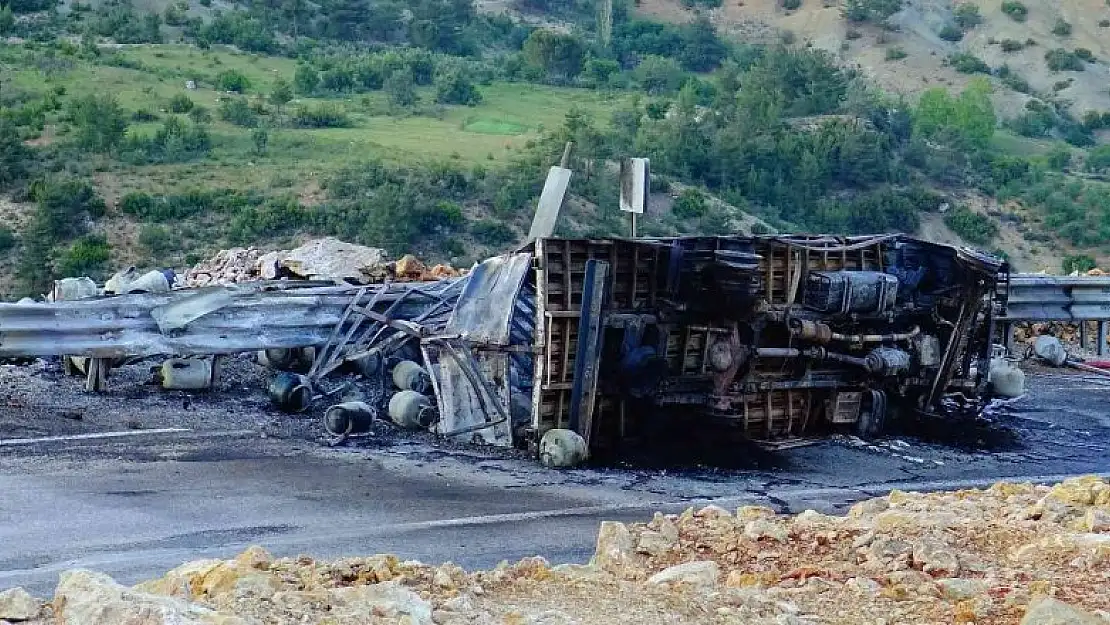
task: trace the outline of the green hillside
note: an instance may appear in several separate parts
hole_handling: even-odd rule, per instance
[[[301,237],[326,235],[463,264],[521,239],[546,172],[572,140],[575,172],[561,233],[594,237],[624,233],[617,200],[616,159],[632,155],[652,158],[653,190],[663,195],[642,226],[647,235],[734,231],[755,215],[775,229],[847,232],[938,230],[987,249],[1062,266],[1066,255],[1088,266],[1110,251],[1110,147],[1097,144],[1110,115],[1090,111],[1079,121],[1055,101],[1031,105],[1020,119],[1004,119],[993,106],[991,82],[973,79],[959,90],[928,89],[912,102],[885,94],[829,54],[800,45],[750,44],[723,39],[706,18],[674,25],[639,18],[624,4],[613,5],[612,28],[599,30],[595,4],[514,4],[515,17],[483,14],[466,0],[332,0],[319,4],[168,4],[154,13],[122,1],[54,6],[52,0],[12,0],[0,14],[0,90],[0,207],[8,218],[0,236],[11,269],[0,281],[8,295],[42,292],[54,277],[84,273],[99,277],[122,264],[181,265],[227,245],[285,245]],[[1045,130],[1031,138],[1030,123]]]

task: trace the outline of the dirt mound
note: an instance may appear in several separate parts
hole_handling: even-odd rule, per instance
[[[403,623],[409,625],[480,623],[546,624],[599,623],[763,623],[781,625],[816,623],[1072,623],[1096,625],[1110,623],[1110,596],[1104,592],[1110,576],[1110,483],[1088,476],[1051,487],[1000,483],[988,489],[925,494],[899,492],[857,504],[842,518],[808,511],[796,516],[782,516],[765,507],[743,507],[733,512],[714,506],[656,518],[646,524],[602,523],[596,553],[590,564],[552,566],[540,557],[471,574],[452,564],[431,566],[386,555],[325,561],[306,557],[275,559],[255,546],[232,560],[203,560],[186,564],[157,579],[127,589],[101,574],[78,570],[64,573],[52,604],[44,605],[39,620],[82,625],[188,623],[252,624],[257,623]]]

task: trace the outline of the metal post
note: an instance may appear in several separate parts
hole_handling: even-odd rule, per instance
[[[1001,330],[1003,334],[1003,339],[1007,354],[1014,355],[1014,340],[1013,324],[1006,322],[1001,325]]]
[[[1089,347],[1089,337],[1088,335],[1087,320],[1079,321],[1080,345],[1083,350],[1087,350]]]
[[[1100,356],[1104,356],[1107,348],[1107,326],[1106,321],[1097,321],[1098,333],[1098,337],[1097,354]]]

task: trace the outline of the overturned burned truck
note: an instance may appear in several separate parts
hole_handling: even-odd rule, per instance
[[[985,404],[995,316],[1004,306],[1009,267],[994,257],[899,235],[859,237],[807,236],[730,236],[620,240],[540,239],[514,253],[488,260],[473,270],[443,331],[420,342],[438,403],[438,420],[430,427],[440,434],[499,445],[540,448],[547,432],[576,431],[591,456],[603,456],[647,434],[649,421],[661,418],[732,425],[750,440],[773,446],[794,443],[839,429],[867,436],[879,433],[890,419],[906,416],[974,417]]]

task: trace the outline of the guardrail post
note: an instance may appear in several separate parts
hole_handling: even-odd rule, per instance
[[[1007,353],[1012,355],[1014,352],[1014,335],[1012,323],[1006,322],[1001,325],[1001,330],[1003,334],[1003,340]]]
[[[1098,321],[1098,337],[1097,354],[1100,356],[1104,356],[1107,348],[1107,325],[1105,321]]]
[[[1079,322],[1080,338],[1080,345],[1083,350],[1089,350],[1089,340],[1087,323],[1086,319]]]

